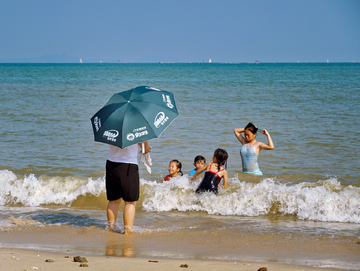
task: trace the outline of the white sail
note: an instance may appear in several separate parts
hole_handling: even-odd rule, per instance
[[[209,62],[210,64],[212,61],[210,57]]]
[[[79,62],[82,63],[83,63],[82,59],[80,58]]]

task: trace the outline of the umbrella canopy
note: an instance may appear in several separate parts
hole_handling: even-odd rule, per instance
[[[95,140],[101,142],[124,148],[128,146],[159,137],[163,131],[167,128],[178,115],[178,113],[173,95],[172,93],[147,86],[142,86],[114,94],[110,99],[91,119]]]

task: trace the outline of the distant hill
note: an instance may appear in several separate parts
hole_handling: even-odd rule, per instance
[[[48,63],[78,63],[80,62],[80,58],[72,56],[68,56],[64,54],[59,55],[55,55],[49,54],[50,55],[38,56],[40,57],[22,58],[1,59],[0,58],[0,63],[43,63],[41,62]]]

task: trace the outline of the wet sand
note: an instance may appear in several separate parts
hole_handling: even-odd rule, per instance
[[[43,271],[51,264],[51,270],[74,268],[79,266],[63,256],[68,255],[72,256],[80,255],[89,258],[92,266],[98,270],[103,266],[129,265],[130,270],[135,270],[141,268],[155,268],[174,269],[185,263],[196,266],[196,270],[208,269],[213,265],[214,270],[220,269],[219,264],[229,266],[228,270],[257,270],[263,266],[273,270],[313,270],[310,268],[331,268],[343,270],[360,270],[360,242],[356,236],[348,237],[341,237],[321,235],[289,234],[284,233],[264,234],[249,231],[249,234],[235,234],[230,231],[222,230],[207,232],[200,231],[156,232],[129,235],[125,235],[95,227],[82,228],[71,226],[54,226],[17,229],[0,232],[1,263],[0,270],[29,270],[33,266],[41,264]],[[160,262],[154,267],[147,260],[157,260]],[[55,258],[55,263],[45,263],[46,258]],[[289,265],[303,266],[292,269],[289,269]],[[277,267],[279,263],[286,267]],[[108,267],[103,270],[112,270]],[[246,265],[251,263],[251,268]],[[7,266],[14,269],[6,269]]]

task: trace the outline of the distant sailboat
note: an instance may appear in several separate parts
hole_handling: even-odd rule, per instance
[[[212,61],[210,57],[209,62],[210,64]]]
[[[82,63],[83,63],[82,59],[80,58],[79,62]]]
[[[327,59],[327,63],[329,63],[329,59]]]

